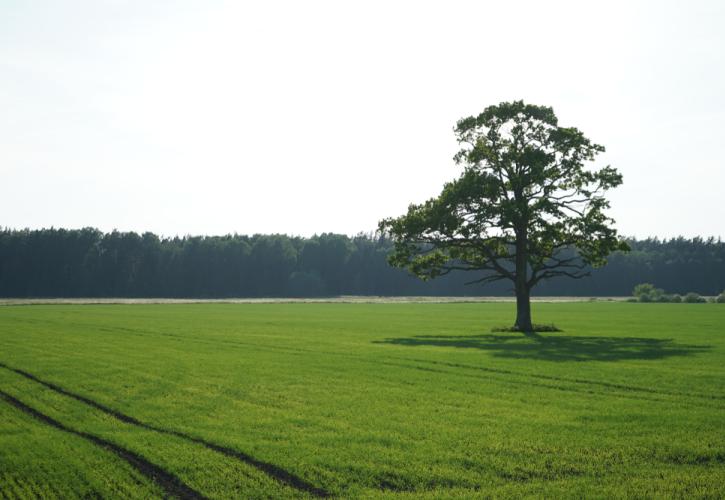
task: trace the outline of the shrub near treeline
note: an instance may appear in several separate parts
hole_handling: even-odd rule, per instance
[[[668,294],[663,289],[655,287],[652,283],[643,283],[636,286],[633,291],[633,302],[637,302],[684,303],[704,303],[708,301],[699,294],[694,292],[690,292],[683,296],[676,294]],[[725,303],[725,290],[718,297],[709,300],[718,303]]]

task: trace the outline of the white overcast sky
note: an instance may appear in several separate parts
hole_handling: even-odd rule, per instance
[[[5,1],[0,2],[0,226],[22,228],[95,226],[103,230],[153,231],[162,234],[286,233],[300,235],[327,232],[354,233],[373,230],[380,218],[402,214],[409,203],[429,199],[460,172],[451,159],[457,148],[451,128],[459,118],[480,112],[487,105],[518,99],[553,107],[563,126],[575,126],[608,150],[600,163],[616,166],[624,175],[624,185],[611,193],[612,213],[622,234],[638,236],[725,235],[725,1],[590,2],[494,1],[237,2],[199,1]]]

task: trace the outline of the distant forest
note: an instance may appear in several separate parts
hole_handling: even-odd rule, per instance
[[[345,235],[325,234],[308,238],[273,235],[194,236],[163,238],[151,233],[116,232],[104,233],[91,227],[78,230],[53,229],[31,230],[0,230],[0,297],[184,297],[205,298],[238,297],[303,297],[349,295],[411,295],[458,296],[511,295],[511,285],[504,281],[483,286],[464,284],[477,277],[469,273],[453,273],[435,280],[424,282],[388,265],[385,259],[391,248],[390,240],[371,234],[361,234],[351,238]],[[649,282],[671,293],[697,292],[706,295],[715,295],[725,290],[725,242],[718,239],[666,239],[629,240],[632,252],[612,254],[606,267],[592,271],[592,276],[581,280],[560,279],[542,283],[534,289],[534,295],[607,296],[630,295],[636,283]]]

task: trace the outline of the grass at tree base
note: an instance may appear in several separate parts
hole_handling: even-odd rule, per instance
[[[507,327],[505,326],[491,328],[491,332],[495,333],[506,332],[529,333],[560,332],[564,331],[553,324],[533,324],[533,329],[530,331],[525,331],[516,326]]]

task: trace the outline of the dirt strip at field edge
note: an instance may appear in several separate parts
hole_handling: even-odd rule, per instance
[[[334,297],[295,298],[294,297],[236,298],[199,299],[195,298],[34,298],[0,298],[0,306],[39,305],[124,305],[147,304],[272,304],[295,303],[331,303],[354,304],[443,303],[474,303],[497,302],[515,302],[515,296],[391,296],[336,296]],[[630,297],[598,297],[584,296],[580,297],[566,296],[543,296],[530,298],[532,302],[553,302],[557,303],[568,302],[585,302],[596,301],[617,302],[626,301]]]

